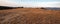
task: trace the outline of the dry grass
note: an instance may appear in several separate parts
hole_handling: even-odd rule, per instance
[[[18,8],[20,9],[16,9],[6,10],[0,10],[0,24],[60,24],[60,11],[52,10],[48,10],[40,9],[28,8]]]

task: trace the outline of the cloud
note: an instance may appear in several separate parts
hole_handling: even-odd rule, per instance
[[[59,3],[60,3],[60,2],[59,2],[42,2],[38,4],[39,6],[44,7],[60,7],[60,5]],[[58,5],[58,4],[59,4],[59,5]]]
[[[36,3],[21,3],[22,6],[27,7],[60,7],[60,2],[40,2]]]
[[[10,0],[0,0],[0,6],[5,6],[16,7],[22,7],[20,6],[27,7],[60,7],[60,2],[17,2],[13,0],[14,1]]]
[[[0,0],[0,6],[5,6],[16,7],[20,5],[18,4],[15,2],[14,2],[7,0]]]

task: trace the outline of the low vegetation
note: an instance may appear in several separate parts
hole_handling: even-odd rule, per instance
[[[42,9],[30,8],[17,8],[19,9],[15,9],[5,10],[0,10],[0,24],[60,24],[60,11],[52,10],[46,10]]]

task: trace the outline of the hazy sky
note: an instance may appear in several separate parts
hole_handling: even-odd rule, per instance
[[[0,0],[0,6],[8,6],[17,7],[15,6],[19,7],[17,6],[29,7],[60,7],[60,0]]]

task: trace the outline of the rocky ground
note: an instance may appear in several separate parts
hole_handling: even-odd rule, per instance
[[[17,8],[19,9],[14,9],[4,10],[0,10],[0,24],[60,24],[60,10],[56,11],[57,10],[51,10],[41,9],[29,8]]]

